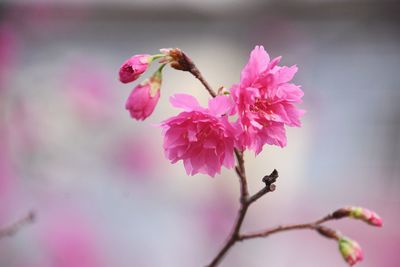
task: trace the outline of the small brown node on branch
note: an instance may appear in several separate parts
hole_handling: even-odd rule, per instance
[[[276,186],[274,184],[279,176],[278,172],[275,168],[272,173],[269,175],[264,176],[262,180],[265,184],[267,188],[269,188],[270,191],[274,191],[276,188]]]

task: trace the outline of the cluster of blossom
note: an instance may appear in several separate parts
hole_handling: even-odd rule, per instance
[[[186,94],[176,94],[170,98],[170,103],[175,107],[184,110],[177,115],[165,120],[160,124],[163,130],[165,155],[173,163],[182,160],[188,175],[202,173],[214,176],[221,171],[221,167],[233,168],[235,164],[234,156],[235,150],[242,151],[249,149],[259,154],[265,145],[276,145],[282,147],[286,146],[286,134],[285,126],[301,126],[300,117],[305,113],[295,105],[302,102],[303,92],[298,85],[290,83],[298,69],[295,65],[290,67],[278,66],[281,56],[270,60],[269,56],[262,46],[256,46],[241,73],[240,82],[234,85],[228,90],[220,90],[217,95],[206,87],[213,97],[208,102],[208,107],[202,107],[193,96]],[[168,63],[172,68],[190,72],[198,78],[199,73],[189,58],[180,49],[161,49],[161,54],[151,55],[136,55],[126,61],[120,68],[119,77],[121,82],[128,83],[137,80],[148,68],[153,61],[158,60],[161,65],[151,77],[135,87],[126,102],[126,108],[134,119],[143,120],[152,114],[160,97],[160,90],[162,78],[162,70]],[[317,230],[321,234],[338,242],[339,250],[346,262],[352,266],[363,259],[363,255],[360,245],[355,241],[330,228],[318,226]],[[373,211],[360,207],[349,206],[337,210],[330,215],[328,219],[354,218],[378,227],[382,227],[382,219]]]
[[[256,46],[241,73],[240,82],[234,85],[228,90],[209,100],[208,107],[202,107],[193,96],[185,94],[178,94],[171,97],[170,102],[175,107],[183,109],[180,114],[161,122],[164,138],[164,150],[167,158],[173,163],[182,160],[188,176],[200,173],[214,176],[221,171],[221,167],[232,168],[234,164],[234,149],[241,151],[249,149],[259,154],[265,145],[276,145],[282,147],[286,146],[286,137],[285,126],[301,126],[300,117],[305,113],[295,105],[302,102],[303,92],[298,85],[290,83],[298,69],[295,65],[290,67],[278,66],[281,56],[270,60],[269,56],[262,46]],[[134,119],[143,120],[152,114],[160,97],[161,73],[164,66],[169,64],[176,69],[179,64],[179,49],[162,49],[161,54],[151,55],[144,54],[136,55],[124,62],[119,71],[120,82],[127,83],[137,80],[148,68],[151,62],[159,59],[160,67],[151,77],[135,87],[126,102],[126,108]]]

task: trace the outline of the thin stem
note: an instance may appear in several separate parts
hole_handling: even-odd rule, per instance
[[[190,72],[193,76],[199,80],[208,92],[212,97],[216,97],[217,95],[216,93],[205,79],[198,68],[197,67],[191,59],[182,51],[176,48],[173,52],[174,56],[178,55],[180,56],[175,57],[176,61],[174,65],[173,63],[171,66],[177,69],[186,71]]]
[[[241,241],[249,239],[266,237],[272,234],[285,231],[293,230],[306,229],[319,230],[320,224],[333,219],[332,215],[328,215],[314,222],[302,224],[296,224],[286,225],[282,226],[282,225],[272,228],[253,233],[243,234],[238,237],[238,240]]]
[[[35,216],[34,212],[30,211],[26,216],[10,225],[6,227],[0,229],[0,239],[4,238],[5,237],[14,235],[17,232],[24,226],[33,222],[35,218]]]
[[[248,197],[249,195],[247,182],[245,169],[244,162],[244,157],[242,152],[235,148],[234,150],[237,161],[237,165],[235,168],[236,171],[239,178],[240,186],[241,198],[240,200],[242,204],[246,202],[247,202]]]
[[[245,171],[243,153],[235,149],[235,153],[237,161],[236,171],[239,177],[240,185],[240,207],[232,230],[225,244],[208,266],[209,267],[214,267],[218,265],[225,255],[234,244],[238,241],[240,230],[249,206],[252,202],[248,202],[248,189]]]
[[[190,70],[190,73],[200,81],[208,92],[212,97],[216,97],[217,95],[208,83],[204,78],[201,73],[197,68],[194,64],[194,68]]]
[[[279,175],[278,176],[278,172],[275,168],[274,170],[270,175],[266,175],[263,179],[264,184],[265,182],[265,187],[260,190],[248,199],[249,205],[256,201],[264,195],[269,192],[273,192],[276,188],[275,183]]]
[[[275,185],[271,185],[270,187],[265,187],[260,190],[255,194],[248,199],[249,204],[251,204],[256,201],[264,195],[269,192],[273,192],[275,189]]]

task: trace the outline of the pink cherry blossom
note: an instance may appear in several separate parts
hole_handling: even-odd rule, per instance
[[[285,67],[277,66],[281,57],[270,60],[269,56],[262,46],[256,46],[251,53],[249,61],[242,71],[240,83],[235,85],[231,88],[231,92],[236,103],[239,117],[239,121],[243,129],[243,134],[240,139],[242,147],[254,150],[257,154],[261,152],[264,144],[277,145],[281,147],[286,146],[286,135],[284,125],[301,127],[300,117],[305,112],[294,105],[301,102],[303,93],[299,86],[291,83],[290,82],[297,71],[297,66]]]
[[[163,129],[164,141],[163,147],[167,158],[173,163],[182,160],[185,168],[188,175],[193,175],[197,173],[207,174],[214,177],[216,173],[220,173],[222,165],[231,169],[234,165],[234,147],[236,130],[232,124],[230,124],[226,115],[231,112],[234,103],[229,96],[218,96],[210,100],[208,104],[208,108],[201,107],[193,96],[182,94],[178,94],[170,99],[171,104],[176,107],[181,108],[185,111],[161,123]]]
[[[151,56],[146,54],[140,54],[132,57],[124,62],[121,66],[119,72],[119,80],[123,83],[128,83],[137,80],[140,76],[142,74],[146,71],[149,65]]]
[[[156,75],[151,78],[136,86],[131,93],[127,100],[125,105],[126,109],[130,112],[131,117],[137,120],[143,120],[150,116],[154,110],[157,103],[160,97],[160,92],[161,80],[160,76]]]

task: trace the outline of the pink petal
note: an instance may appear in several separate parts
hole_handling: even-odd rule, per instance
[[[177,108],[181,108],[185,110],[186,111],[190,111],[198,109],[200,107],[198,102],[196,98],[188,94],[176,94],[172,96],[169,98],[171,105]]]
[[[218,116],[231,113],[231,112],[234,107],[234,103],[230,96],[217,96],[217,97],[210,99],[208,105],[211,114]]]
[[[268,66],[268,64],[270,60],[269,56],[265,50],[263,46],[256,46],[253,50],[250,55],[249,61],[248,62],[242,71],[241,76],[241,84],[246,86],[250,86],[253,81],[257,78],[258,74],[264,71]]]

